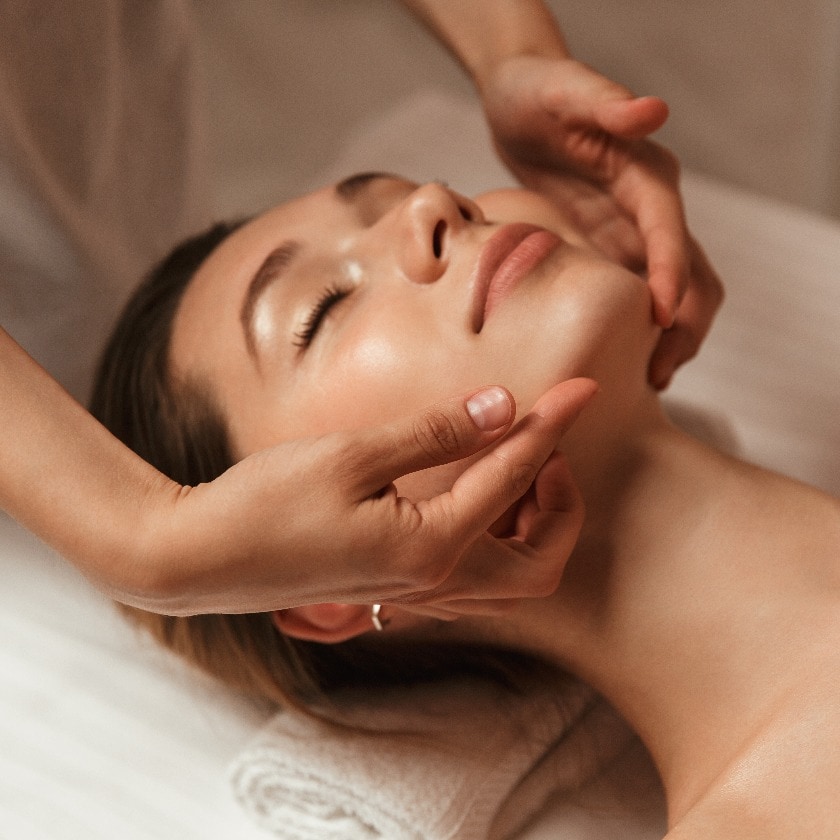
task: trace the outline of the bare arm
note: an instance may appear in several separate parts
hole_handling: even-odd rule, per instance
[[[150,570],[115,560],[126,556],[131,533],[141,533],[148,500],[166,490],[168,480],[112,436],[48,374],[17,345],[5,331],[0,329],[0,504],[3,509],[79,566],[80,570],[107,590],[140,591],[154,584],[146,576]]]
[[[402,0],[403,4],[443,42],[479,87],[493,72],[496,66],[509,58],[526,55],[555,59],[569,58],[569,54],[560,28],[542,0],[483,0],[479,3],[441,0]]]
[[[552,389],[499,446],[467,470],[450,492],[416,506],[388,491],[401,474],[472,455],[510,431],[515,411],[511,396],[497,387],[435,405],[415,416],[379,428],[292,442],[248,457],[211,483],[190,489],[171,482],[115,439],[4,332],[0,332],[0,506],[70,560],[102,590],[126,603],[162,613],[256,612],[326,601],[428,604],[443,612],[495,612],[512,598],[543,594],[556,588],[582,522],[584,508],[567,473],[558,473],[552,454],[563,432],[595,391],[590,381],[570,382]],[[527,491],[545,463],[554,479],[552,493],[529,529],[510,540],[493,539],[484,532]]]

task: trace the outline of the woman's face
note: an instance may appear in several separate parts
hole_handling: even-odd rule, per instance
[[[646,282],[590,249],[556,207],[524,189],[497,191],[469,200],[436,183],[418,185],[389,175],[361,175],[274,208],[237,230],[211,254],[185,292],[173,329],[172,360],[176,373],[208,381],[228,421],[236,455],[243,456],[284,440],[374,424],[410,413],[443,398],[495,383],[509,387],[523,412],[549,387],[572,376],[589,375],[604,384],[643,377],[655,334]]]

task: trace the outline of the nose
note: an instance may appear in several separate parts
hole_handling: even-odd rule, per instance
[[[482,211],[474,202],[437,183],[428,183],[412,192],[398,210],[396,222],[398,226],[396,241],[400,268],[409,281],[420,284],[435,283],[444,273],[449,263],[454,240],[458,232],[471,223],[484,223]]]

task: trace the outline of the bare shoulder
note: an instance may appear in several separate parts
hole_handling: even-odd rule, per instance
[[[837,804],[840,790],[840,654],[826,656],[803,670],[800,683],[777,708],[755,738],[700,799],[668,833],[666,840],[783,840],[806,836],[811,840],[836,840],[840,835],[840,809]]]

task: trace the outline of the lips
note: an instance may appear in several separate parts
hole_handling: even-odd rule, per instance
[[[482,248],[477,262],[473,287],[472,325],[474,332],[478,333],[497,304],[507,296],[561,241],[556,235],[538,226],[522,223],[504,225],[490,237]]]

